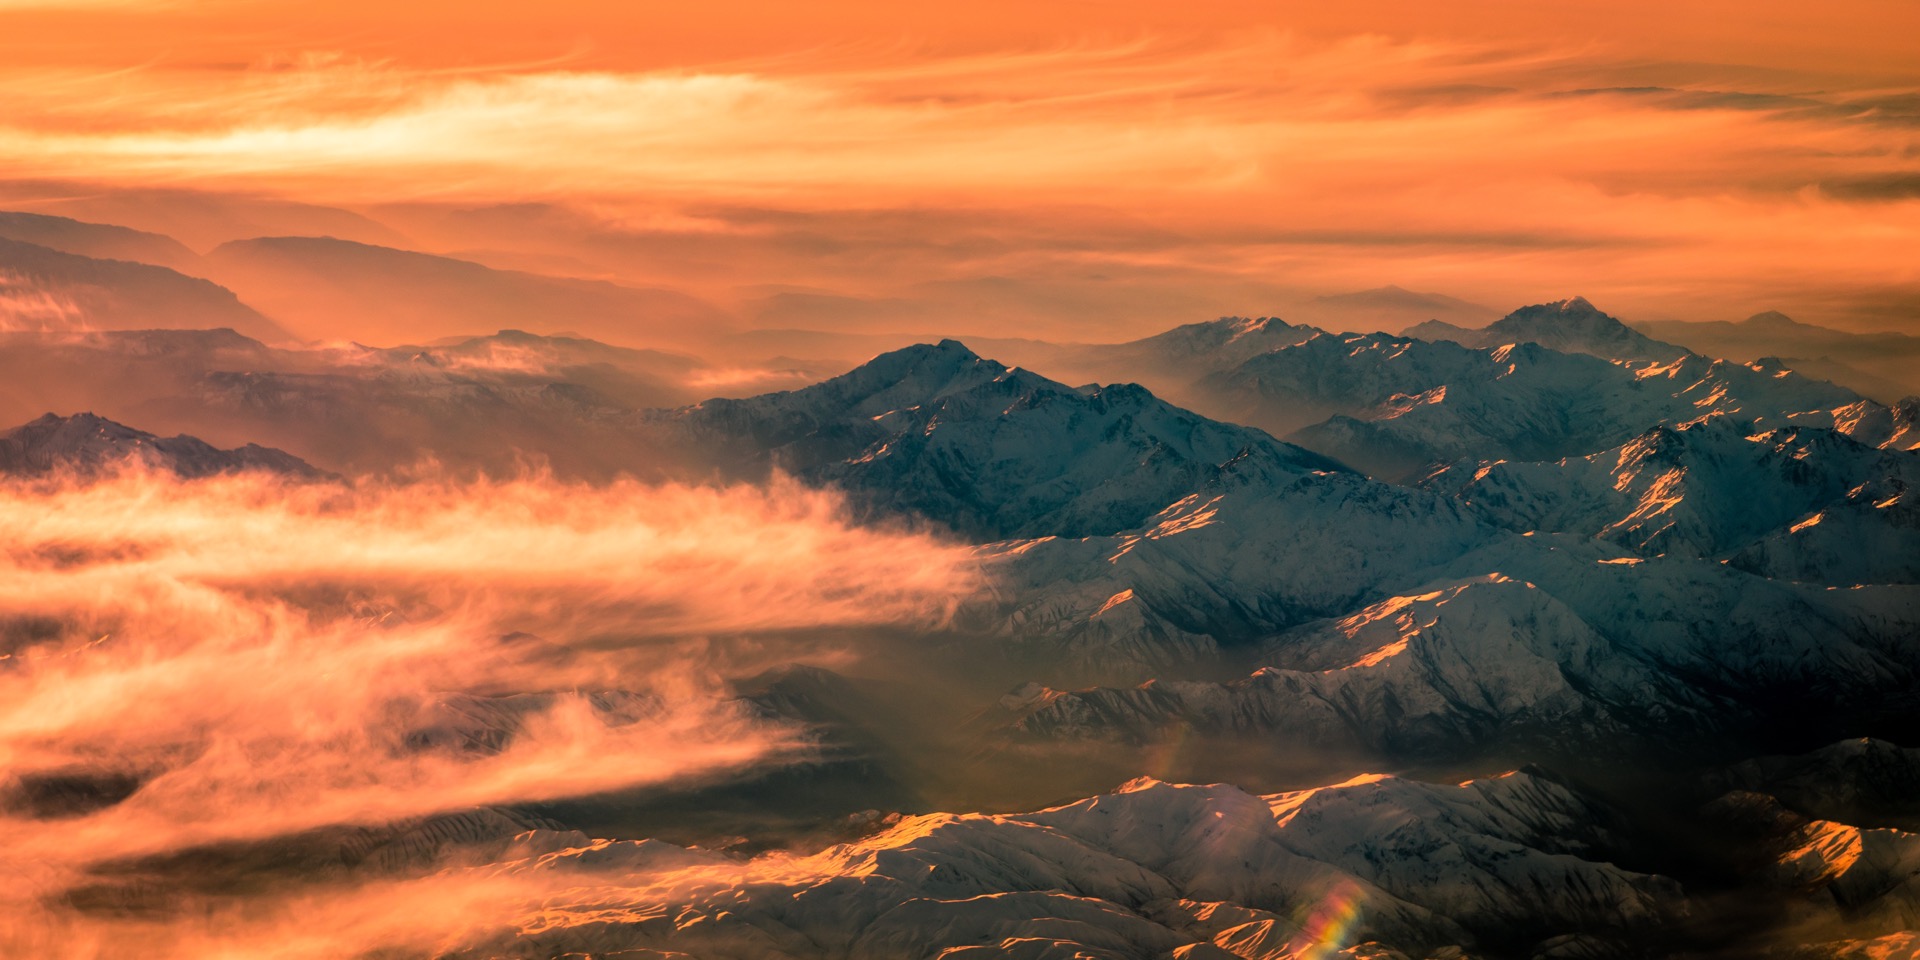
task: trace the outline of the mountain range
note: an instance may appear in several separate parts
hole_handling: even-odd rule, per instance
[[[1715,414],[1676,428],[1658,426],[1623,446],[1553,462],[1464,462],[1428,476],[1422,485],[1450,492],[1493,521],[1512,530],[1571,533],[1612,542],[1649,558],[1669,555],[1718,559],[1764,576],[1838,584],[1916,581],[1920,576],[1920,517],[1914,507],[1920,461],[1912,453],[1871,447],[1827,427],[1783,427],[1756,433],[1725,415]]]
[[[1393,329],[1406,325],[1409,321],[1456,323],[1465,326],[1479,326],[1498,318],[1498,311],[1481,304],[1434,292],[1417,292],[1391,284],[1378,288],[1339,294],[1317,296],[1300,305],[1298,314],[1309,322],[1331,326],[1337,329],[1362,331]]]
[[[515,330],[406,347],[273,347],[231,331],[9,332],[0,401],[72,410],[88,395],[127,421],[208,435],[164,438],[88,414],[47,415],[0,436],[0,472],[87,478],[127,459],[186,479],[260,469],[303,483],[334,471],[405,484],[405,457],[434,452],[452,466],[509,472],[536,455],[558,476],[760,482],[777,474],[842,493],[855,522],[917,528],[966,545],[986,584],[937,627],[902,637],[837,637],[839,660],[732,679],[741,709],[807,729],[816,750],[782,771],[750,770],[683,803],[613,796],[536,809],[488,808],[355,836],[333,869],[383,881],[485,877],[551,881],[569,892],[533,922],[450,949],[445,956],[1223,958],[1375,957],[1898,956],[1920,937],[1918,753],[1893,745],[1920,736],[1920,507],[1920,400],[1886,404],[1772,362],[1719,360],[1649,338],[1578,298],[1525,307],[1477,332],[1426,324],[1413,336],[1335,334],[1270,318],[1211,320],[1122,345],[1012,344],[1028,357],[1011,366],[950,339],[891,350],[832,378],[791,370],[787,390],[698,399],[715,366],[695,356]],[[310,274],[444,276],[452,286],[486,288],[478,273],[353,245],[261,242],[206,258]],[[519,712],[552,691],[449,693],[405,749],[507,750],[520,734]],[[970,770],[989,799],[956,809],[917,765]],[[1046,767],[1060,796],[1015,806],[1020,770]],[[575,827],[653,817],[649,839],[608,838]],[[625,718],[642,694],[591,690],[591,709]],[[885,650],[888,677],[860,677],[859,643]],[[1088,784],[1114,755],[1132,766],[1128,779]],[[1049,361],[1095,381],[1081,386],[1041,374]],[[56,830],[59,811],[8,800]]]
[[[243,471],[262,471],[302,479],[319,479],[322,472],[283,451],[251,444],[225,451],[189,435],[164,438],[86,413],[66,417],[50,414],[0,434],[0,475],[27,476],[67,471],[89,474],[131,464],[188,478]]]
[[[1669,362],[1684,356],[1688,351],[1674,345],[1657,341],[1598,310],[1583,297],[1524,307],[1476,330],[1465,328],[1434,319],[1406,329],[1403,336],[1430,341],[1443,340],[1481,349],[1519,343],[1532,343],[1562,352],[1583,353],[1612,360],[1656,361]]]
[[[193,250],[169,236],[108,224],[91,223],[64,217],[22,212],[0,211],[0,238],[98,260],[112,260],[148,264],[195,276],[201,259]]]
[[[340,338],[390,343],[401,337],[430,338],[467,334],[476,328],[513,328],[662,344],[693,343],[722,331],[725,316],[713,306],[678,292],[491,268],[471,261],[325,237],[268,237],[227,242],[206,254],[208,275],[311,339]]]
[[[1857,333],[1802,323],[1777,311],[1764,311],[1737,322],[1644,321],[1633,325],[1647,335],[1711,356],[1746,361],[1772,357],[1818,377],[1846,385],[1884,404],[1920,392],[1920,337],[1898,332]]]
[[[60,333],[151,328],[228,327],[267,341],[285,341],[292,336],[281,326],[244,303],[230,291],[211,282],[163,266],[126,260],[96,258],[6,237],[10,225],[0,221],[0,330]],[[91,248],[111,245],[68,243]]]

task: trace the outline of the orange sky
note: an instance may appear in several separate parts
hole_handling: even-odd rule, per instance
[[[1098,338],[1131,335],[1221,313],[1272,313],[1316,295],[1395,283],[1503,307],[1580,293],[1629,318],[1733,319],[1764,308],[1855,329],[1920,327],[1920,6],[1904,0],[1803,3],[1143,3],[969,4],[333,3],[0,0],[0,173],[7,205],[165,229],[198,246],[233,238],[101,197],[149,187],[271,196],[353,208],[383,222],[410,245],[515,265],[688,289],[767,324],[921,327]]]
[[[10,63],[116,66],[143,60],[252,62],[267,51],[320,47],[439,66],[578,55],[593,66],[620,69],[698,66],[720,59],[777,55],[849,43],[909,44],[937,50],[987,50],[1088,39],[1274,29],[1328,38],[1355,34],[1513,43],[1597,44],[1629,57],[1758,65],[1797,70],[1913,72],[1920,12],[1904,0],[1852,0],[1822,5],[1759,0],[1697,0],[1662,3],[1577,0],[1545,5],[1524,0],[1455,0],[1447,3],[1359,0],[1333,4],[1278,0],[1202,0],[1182,4],[1093,0],[1041,3],[981,0],[960,4],[918,5],[869,0],[815,4],[730,0],[693,4],[652,0],[557,0],[535,3],[488,0],[415,0],[405,3],[345,0],[324,4],[238,0],[0,0],[13,28],[0,43]]]

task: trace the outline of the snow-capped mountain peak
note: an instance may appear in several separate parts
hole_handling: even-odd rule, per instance
[[[1313,472],[1350,472],[1338,462],[1280,441],[1256,429],[1219,423],[1163,402],[1144,388],[1131,384],[1076,388],[981,357],[952,340],[887,353],[846,374],[800,390],[740,400],[716,400],[665,415],[695,443],[731,446],[742,463],[780,466],[806,479],[842,485],[873,506],[912,513],[988,540],[1019,536],[1111,534],[1137,526],[1175,502],[1222,479],[1264,477],[1276,482]]]
[[[1584,298],[1577,297],[1523,307],[1490,325],[1481,332],[1477,346],[1491,346],[1508,342],[1532,342],[1558,351],[1583,353],[1619,360],[1670,360],[1686,355],[1685,349],[1656,341],[1630,328],[1614,317],[1600,310]]]

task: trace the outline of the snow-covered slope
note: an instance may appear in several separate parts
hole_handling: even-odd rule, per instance
[[[1370,481],[1326,459],[1247,428],[1218,423],[1161,402],[1138,387],[1073,388],[981,358],[954,341],[888,353],[841,377],[801,390],[741,400],[719,400],[656,415],[649,423],[677,444],[747,470],[778,466],[808,481],[838,485],[881,510],[929,519],[986,542],[980,555],[995,571],[998,592],[969,608],[964,620],[1072,660],[1130,666],[1204,658],[1221,642],[1240,642],[1340,611],[1496,535],[1450,498]]]
[[[1813,411],[1791,419],[1796,421],[1828,426],[1870,445],[1896,450],[1920,450],[1920,397],[1907,397],[1890,406],[1864,400],[1828,411]]]
[[[1883,822],[1887,811],[1920,812],[1914,789],[1920,753],[1883,742],[1855,738],[1804,755],[1765,757],[1739,764],[1708,780],[1732,789],[1706,808],[1709,815],[1734,828],[1746,846],[1761,886],[1776,890],[1787,918],[1780,939],[1798,942],[1795,957],[1901,957],[1920,941],[1920,838],[1906,818],[1897,826]]]
[[[1012,538],[980,548],[997,590],[963,610],[962,625],[1009,637],[1050,664],[1100,668],[1107,677],[1209,658],[1223,645],[1248,644],[1317,618],[1337,617],[1432,581],[1500,574],[1538,583],[1525,569],[1566,580],[1583,600],[1579,617],[1601,633],[1632,619],[1630,597],[1644,586],[1627,567],[1599,563],[1619,552],[1584,552],[1578,561],[1541,561],[1557,549],[1550,542],[1495,533],[1460,500],[1368,480],[1253,430],[1218,424],[1160,402],[1136,387],[1075,389],[980,358],[954,342],[887,354],[847,375],[791,393],[704,404],[661,415],[651,423],[675,432],[677,443],[720,450],[737,465],[779,464],[810,481],[837,484],[885,510],[932,519],[980,539]],[[1773,587],[1757,590],[1717,563],[1709,570],[1676,574],[1713,600],[1671,604],[1677,622],[1696,622],[1696,610],[1729,610],[1738,596],[1788,597]],[[1828,441],[1868,462],[1883,455],[1828,432]],[[1566,362],[1619,369],[1600,360],[1541,352]],[[1710,511],[1733,512],[1717,489]],[[1505,615],[1526,620],[1538,612],[1518,608]],[[1390,731],[1367,731],[1363,740],[1394,736]],[[1501,716],[1487,730],[1519,720]]]
[[[1533,586],[1495,575],[1442,586],[1417,596],[1395,597],[1348,616],[1292,632],[1274,643],[1270,659],[1288,665],[1262,668],[1233,684],[1157,680],[1134,688],[1094,688],[1068,692],[1029,687],[1004,700],[1015,730],[1026,736],[1151,738],[1176,723],[1210,734],[1258,735],[1280,742],[1323,748],[1359,748],[1378,755],[1453,754],[1492,743],[1517,744],[1533,738],[1586,739],[1624,731],[1633,718],[1614,716],[1615,706],[1626,706],[1642,674],[1612,659],[1609,645],[1565,606]]]
[[[1182,786],[1144,779],[1078,803],[1018,816],[932,814],[905,818],[879,834],[804,857],[774,855],[747,862],[655,842],[613,843],[539,831],[524,835],[508,873],[553,877],[579,894],[547,905],[540,924],[475,951],[527,955],[659,951],[710,958],[1080,957],[1110,958],[1327,956],[1368,940],[1422,953],[1485,943],[1513,950],[1554,936],[1631,934],[1658,925],[1678,887],[1664,878],[1625,871],[1601,860],[1612,841],[1604,808],[1546,776],[1521,772],[1454,787],[1370,775],[1323,788],[1261,797],[1226,786]]]
[[[1862,484],[1849,492],[1845,500],[1825,508],[1790,527],[1778,531],[1732,554],[1728,563],[1764,576],[1840,584],[1920,582],[1920,487],[1909,481],[1882,479]]]
[[[1137,527],[1177,500],[1229,476],[1269,486],[1348,471],[1341,465],[1252,429],[1217,423],[1160,401],[1142,388],[1127,384],[1078,390],[980,357],[956,341],[886,353],[852,372],[800,390],[740,400],[717,400],[661,415],[656,420],[693,448],[723,451],[722,456],[744,466],[778,466],[807,481],[842,485],[876,507],[928,518],[980,539],[1111,534]]]
[[[296,457],[279,450],[251,444],[226,451],[189,436],[163,438],[87,413],[64,417],[50,414],[0,434],[0,474],[33,475],[66,470],[87,475],[126,464],[191,478],[244,470],[259,470],[303,478],[319,477],[320,472]]]
[[[1736,728],[1744,722],[1781,722],[1792,716],[1806,734],[1899,710],[1896,699],[1920,679],[1920,586],[1882,585],[1840,589],[1761,578],[1719,563],[1678,558],[1642,559],[1603,545],[1570,538],[1537,536],[1496,541],[1445,566],[1455,576],[1495,570],[1535,585],[1566,605],[1652,678],[1670,678],[1689,699],[1699,697],[1717,705],[1696,718],[1710,727]],[[1649,713],[1644,721],[1657,724],[1663,717]],[[1667,691],[1655,687],[1647,702]]]
[[[1640,554],[1730,558],[1736,566],[1766,575],[1835,583],[1911,582],[1920,571],[1920,514],[1909,491],[1920,487],[1920,454],[1870,447],[1827,428],[1785,427],[1754,433],[1731,417],[1717,414],[1677,427],[1657,426],[1625,445],[1580,458],[1530,463],[1458,463],[1427,478],[1422,485],[1453,494],[1494,522],[1513,530],[1571,533],[1617,543]]]
[[[981,548],[999,591],[967,611],[970,619],[1068,661],[1114,668],[1202,659],[1222,645],[1245,644],[1305,621],[1344,612],[1410,582],[1423,581],[1424,572],[1499,534],[1477,522],[1457,502],[1341,472],[1307,473],[1278,484],[1266,476],[1229,471],[1215,483],[1176,502],[1136,529],[1111,536],[1009,541]]]
[[[1656,424],[1681,424],[1718,411],[1748,424],[1783,425],[1796,415],[1813,425],[1834,426],[1840,409],[1866,404],[1843,431],[1877,446],[1892,427],[1873,418],[1876,406],[1845,389],[1761,365],[1732,364],[1689,355],[1669,363],[1610,361],[1521,342],[1480,351],[1452,343],[1370,335],[1320,338],[1257,357],[1201,385],[1211,414],[1284,432],[1289,439],[1380,475],[1398,479],[1418,474],[1425,465],[1467,459],[1547,460],[1590,453],[1623,443]]]
[[[1543,743],[1617,751],[1753,729],[1797,715],[1807,724],[1900,709],[1889,700],[1920,679],[1920,588],[1895,586],[1836,591],[1759,579],[1716,563],[1680,560],[1646,561],[1575,543],[1556,546],[1542,538],[1511,538],[1448,565],[1456,572],[1490,569],[1513,572],[1441,582],[1275,636],[1260,653],[1264,668],[1232,684],[1157,680],[1137,687],[1059,691],[1032,684],[1002,700],[1005,721],[1014,732],[1037,737],[1151,739],[1180,724],[1211,734],[1259,735],[1302,746],[1359,748],[1399,757],[1471,754],[1487,748]]]
[[[1050,345],[1021,354],[1057,378],[1145,382],[1158,394],[1214,419],[1255,426],[1391,479],[1406,479],[1428,465],[1462,458],[1533,460],[1586,454],[1623,443],[1655,424],[1679,425],[1715,411],[1765,426],[1793,424],[1833,427],[1872,446],[1913,447],[1914,411],[1867,401],[1849,389],[1798,374],[1780,360],[1717,361],[1647,337],[1578,298],[1520,308],[1487,328],[1468,329],[1436,321],[1411,329],[1404,336],[1335,334],[1270,318],[1190,324],[1141,341],[1112,345]]]

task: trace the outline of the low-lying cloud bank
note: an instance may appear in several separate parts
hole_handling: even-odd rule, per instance
[[[803,752],[806,731],[766,720],[725,697],[719,671],[733,669],[715,639],[893,623],[936,624],[980,576],[963,549],[914,532],[852,527],[835,496],[777,480],[764,487],[569,485],[538,477],[496,483],[294,484],[254,474],[191,482],[131,471],[91,484],[68,479],[0,485],[0,794],[0,821],[11,838],[0,861],[0,944],[49,956],[95,956],[132,943],[189,943],[170,921],[89,918],[69,908],[75,891],[156,858],[345,826],[378,826],[467,809],[696,781]],[[342,924],[356,930],[420,915],[420,900],[326,893],[383,915]],[[303,950],[297,937],[264,955],[323,955]],[[179,955],[220,955],[206,943]],[[465,888],[421,895],[460,899]]]

